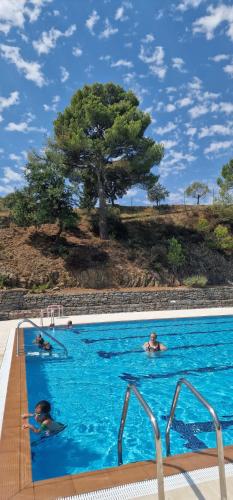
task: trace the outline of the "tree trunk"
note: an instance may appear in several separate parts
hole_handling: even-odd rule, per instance
[[[58,224],[58,231],[56,236],[56,240],[60,240],[59,239],[63,230],[63,224],[59,219]]]
[[[104,189],[101,172],[101,168],[97,170],[98,186],[99,207],[99,234],[101,239],[108,239],[107,221],[106,206],[106,198],[105,194]]]
[[[197,203],[199,206],[200,200],[200,195],[197,195]]]

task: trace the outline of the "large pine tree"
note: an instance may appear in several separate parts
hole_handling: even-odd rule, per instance
[[[54,123],[55,143],[64,152],[66,168],[66,174],[69,179],[85,183],[89,182],[94,184],[99,204],[99,231],[101,239],[106,239],[108,235],[107,227],[106,204],[109,197],[109,184],[111,176],[112,190],[114,186],[114,171],[116,180],[116,195],[118,190],[124,192],[124,186],[127,190],[132,184],[143,183],[149,174],[152,167],[159,164],[163,156],[163,146],[155,143],[153,139],[143,135],[150,123],[150,115],[138,109],[139,103],[135,95],[130,91],[126,92],[123,88],[112,83],[102,84],[97,83],[77,91],[72,98],[69,106],[57,118]],[[121,178],[121,186],[118,185]]]

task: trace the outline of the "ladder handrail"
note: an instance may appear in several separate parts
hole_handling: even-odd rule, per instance
[[[216,413],[214,409],[202,395],[196,389],[189,381],[182,377],[177,383],[171,407],[169,415],[169,418],[166,429],[166,453],[168,457],[170,454],[170,431],[172,424],[178,400],[182,385],[186,386],[198,400],[208,411],[210,414],[214,423],[216,434],[216,438],[218,458],[219,476],[220,486],[221,500],[227,500],[226,480],[225,476],[224,455],[222,436],[221,424]]]
[[[122,441],[125,424],[131,392],[132,390],[145,411],[149,418],[153,428],[155,444],[156,452],[157,475],[158,487],[158,496],[159,500],[165,500],[164,488],[163,465],[162,456],[161,437],[159,427],[155,417],[152,412],[150,408],[134,384],[129,384],[126,390],[123,408],[122,413],[121,421],[118,434],[118,464],[119,466],[123,464],[122,453]]]
[[[47,336],[61,347],[63,348],[64,352],[66,357],[68,357],[68,352],[64,344],[63,344],[58,340],[46,331],[38,326],[38,325],[31,320],[27,318],[24,318],[18,322],[17,329],[17,346],[16,351],[17,357],[19,354],[19,330],[20,326],[24,323],[29,323],[43,334]]]

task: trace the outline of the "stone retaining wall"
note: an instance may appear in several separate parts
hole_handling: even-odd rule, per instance
[[[10,290],[0,291],[0,320],[27,317],[39,316],[41,309],[55,303],[63,304],[65,315],[122,312],[143,311],[150,310],[183,309],[210,307],[233,306],[233,287],[229,286],[225,287],[214,287],[202,289],[181,289],[132,291],[115,291],[91,292],[71,294],[40,294],[36,295],[28,294],[27,290]]]

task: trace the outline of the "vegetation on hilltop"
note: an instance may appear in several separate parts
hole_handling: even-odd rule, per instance
[[[55,287],[60,289],[72,287],[94,289],[122,287],[174,286],[191,283],[198,286],[218,284],[227,284],[233,281],[233,242],[232,231],[233,211],[232,207],[228,207],[227,212],[217,207],[195,206],[163,206],[159,208],[118,207],[111,212],[110,239],[104,241],[99,238],[93,220],[98,209],[94,209],[90,212],[78,209],[79,225],[71,230],[64,230],[61,236],[57,236],[58,226],[54,224],[44,224],[36,232],[34,227],[27,228],[17,227],[11,222],[6,214],[0,219],[2,226],[8,226],[0,229],[1,244],[0,273],[0,287],[26,287],[35,292],[42,292]],[[191,282],[186,282],[186,278],[192,278]],[[194,277],[205,277],[198,280]],[[221,229],[227,227],[227,232]]]

